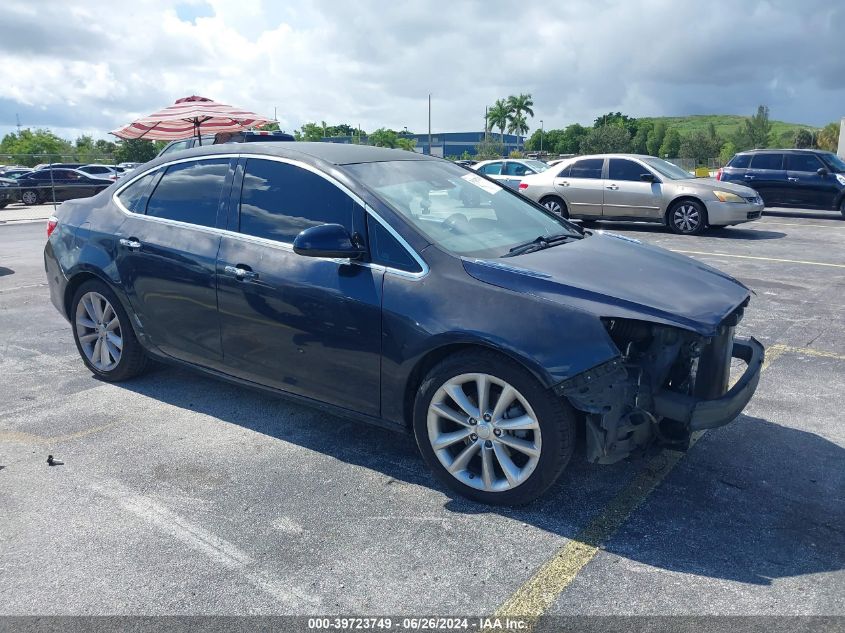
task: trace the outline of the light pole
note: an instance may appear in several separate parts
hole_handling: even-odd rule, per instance
[[[542,156],[543,150],[543,146],[544,126],[544,121],[540,119],[541,127],[540,148],[540,153]]]

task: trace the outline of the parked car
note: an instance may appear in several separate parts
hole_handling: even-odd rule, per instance
[[[4,208],[10,203],[15,202],[19,199],[18,186],[17,181],[13,179],[0,177],[0,209]]]
[[[78,170],[94,177],[108,179],[114,181],[118,179],[122,173],[116,166],[99,164],[90,164],[79,167]]]
[[[500,160],[490,160],[482,161],[473,165],[472,169],[489,177],[513,189],[517,189],[523,177],[543,172],[548,169],[548,165],[542,161],[526,159],[504,159]]]
[[[696,178],[679,167],[657,157],[623,154],[581,156],[571,159],[537,175],[525,177],[519,187],[519,192],[565,218],[581,218],[587,220],[634,220],[666,224],[672,231],[682,234],[697,234],[711,226],[726,226],[752,221],[761,217],[763,204],[758,194],[748,187],[732,183],[724,183],[708,178]]]
[[[114,182],[106,179],[94,177],[75,169],[55,168],[47,168],[34,171],[17,179],[21,200],[24,204],[29,205],[39,204],[48,201],[63,201],[76,198],[90,197],[110,186]]]
[[[265,389],[332,412],[415,434],[422,456],[444,484],[477,501],[510,504],[532,500],[554,483],[572,456],[578,422],[587,426],[587,457],[591,462],[612,463],[660,441],[684,448],[695,430],[726,425],[744,408],[757,387],[764,348],[753,339],[736,339],[733,334],[751,294],[743,284],[702,263],[628,238],[587,232],[500,184],[441,159],[385,148],[327,143],[273,143],[241,147],[211,146],[153,160],[121,184],[90,199],[65,202],[48,225],[45,261],[52,303],[68,320],[83,363],[100,379],[117,382],[141,373],[152,358],[196,369],[244,386]],[[476,207],[464,207],[461,196],[441,195],[454,188],[478,190]],[[733,387],[726,389],[732,356],[749,364]]]
[[[32,170],[37,170],[49,168],[61,168],[76,169],[84,165],[84,163],[43,163],[35,166]]]
[[[293,136],[284,132],[272,131],[249,130],[237,132],[222,132],[215,135],[202,135],[200,141],[195,137],[174,141],[165,146],[158,155],[159,156],[173,152],[196,147],[216,144],[233,143],[264,142],[287,142],[296,141]]]
[[[135,168],[141,165],[143,163],[135,162],[123,162],[118,164],[118,167],[122,168],[127,171],[133,170]]]
[[[472,168],[478,161],[473,160],[469,159],[459,159],[454,161],[457,165],[467,168]]]
[[[33,171],[31,168],[23,167],[11,167],[0,170],[0,177],[5,178],[16,180],[22,176],[30,173]]]
[[[845,219],[845,161],[834,153],[820,150],[796,149],[780,150],[754,150],[736,154],[723,169],[719,170],[716,177],[720,182],[738,182],[753,188],[760,194],[766,207],[775,206],[838,210]]]

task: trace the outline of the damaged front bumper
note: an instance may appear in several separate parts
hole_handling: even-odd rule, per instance
[[[693,432],[725,425],[735,419],[750,401],[757,387],[764,358],[764,347],[756,339],[734,339],[734,329],[743,314],[739,309],[725,319],[714,336],[707,338],[676,328],[636,321],[609,323],[608,328],[621,352],[620,356],[557,385],[554,391],[586,415],[587,460],[594,463],[612,463],[641,452],[655,444],[686,450]],[[731,363],[735,357],[748,365],[733,387],[728,388]]]
[[[745,371],[736,383],[723,395],[713,399],[705,400],[667,390],[660,391],[654,395],[654,413],[659,416],[683,423],[691,431],[710,429],[725,425],[735,419],[743,410],[755,392],[758,384],[765,354],[763,345],[751,336],[747,339],[737,339],[733,341],[731,357],[743,360],[747,365]]]

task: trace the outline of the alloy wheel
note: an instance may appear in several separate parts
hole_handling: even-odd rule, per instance
[[[673,224],[679,232],[686,233],[693,233],[701,226],[701,215],[698,209],[693,204],[682,204],[675,208],[672,214],[672,220]]]
[[[106,372],[114,369],[120,361],[123,349],[123,339],[120,322],[118,316],[110,302],[100,294],[92,291],[83,295],[77,304],[75,318],[76,331],[80,346],[87,359],[97,370]]]
[[[27,205],[33,205],[37,204],[38,200],[37,194],[33,191],[25,191],[22,195],[22,202]]]
[[[562,208],[560,203],[553,199],[544,202],[543,206],[550,211],[560,216],[562,212]]]
[[[489,374],[479,373],[468,373],[451,378],[437,390],[430,403],[427,418],[428,437],[437,459],[452,476],[465,485],[488,492],[500,492],[514,488],[528,479],[537,466],[541,453],[541,432],[537,417],[525,398],[510,384]]]

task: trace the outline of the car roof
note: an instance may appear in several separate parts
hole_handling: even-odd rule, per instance
[[[255,142],[244,144],[219,144],[197,147],[163,155],[151,162],[150,165],[169,162],[175,159],[182,159],[219,154],[250,154],[276,156],[312,163],[319,161],[336,165],[376,162],[423,160],[442,160],[431,156],[409,151],[370,146],[325,142],[289,142],[285,143],[273,142],[266,143]]]
[[[769,153],[774,152],[778,152],[782,153],[786,152],[793,153],[811,153],[815,154],[822,153],[832,153],[828,151],[815,148],[762,148],[758,149],[754,149],[737,152],[737,154],[750,154],[766,152]]]

